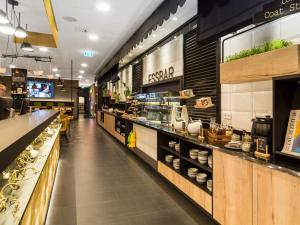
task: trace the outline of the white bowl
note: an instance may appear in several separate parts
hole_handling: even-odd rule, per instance
[[[181,144],[177,143],[175,145],[175,149],[178,153],[180,150],[180,145]]]
[[[37,158],[37,157],[39,153],[38,151],[34,150],[30,150],[30,157],[33,159]]]
[[[174,156],[172,155],[166,155],[165,157],[165,161],[168,163],[172,163]]]
[[[208,157],[209,152],[207,151],[199,151],[198,154],[198,156],[204,156]]]
[[[169,143],[168,144],[170,148],[174,148],[176,143],[175,141],[169,141]]]
[[[195,159],[193,160],[197,159],[199,150],[195,149],[191,149],[189,152],[189,154],[190,158]]]
[[[178,121],[174,122],[173,126],[174,124],[174,129],[177,131],[182,131],[183,129],[183,125],[184,121],[182,121],[176,122]]]
[[[187,129],[190,134],[194,134],[195,135],[200,133],[200,129],[202,126],[202,122],[200,121],[195,121],[197,122],[193,122],[188,125]]]

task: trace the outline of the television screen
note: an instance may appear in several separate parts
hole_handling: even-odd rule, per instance
[[[27,81],[27,97],[30,98],[54,98],[54,82],[50,81],[28,80],[30,81]]]

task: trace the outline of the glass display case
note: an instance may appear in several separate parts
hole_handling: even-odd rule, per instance
[[[172,92],[156,92],[158,93],[139,94],[135,96],[135,100],[137,100],[139,109],[137,113],[138,119],[147,121],[168,126],[171,124],[171,115],[173,107],[181,106],[180,105],[180,100],[177,92],[177,96]]]

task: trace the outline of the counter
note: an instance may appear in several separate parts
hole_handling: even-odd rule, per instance
[[[220,146],[212,145],[205,141],[203,143],[199,142],[197,138],[175,132],[170,128],[159,125],[146,122],[129,119],[125,119],[128,124],[132,124],[131,129],[138,127],[144,127],[146,130],[156,132],[156,136],[151,136],[152,143],[156,144],[156,150],[157,158],[152,157],[156,165],[155,170],[172,184],[213,219],[223,225],[254,225],[273,224],[277,225],[288,224],[300,224],[300,217],[297,211],[297,207],[300,200],[300,172],[258,159],[251,155],[240,151],[233,151]],[[189,150],[194,148],[207,151],[212,155],[213,164],[211,169],[207,164],[203,165],[196,160],[192,160],[189,156]],[[213,179],[213,184],[212,193],[206,186],[206,184],[198,184],[195,179],[190,179],[187,174],[188,168],[198,168],[198,172],[207,174],[209,179]],[[165,155],[173,155],[174,158],[180,158],[180,170],[175,170],[172,165],[165,162]],[[168,147],[168,141],[175,141],[180,144],[180,151],[178,152]],[[139,145],[139,151],[149,155],[153,153],[149,154],[149,146],[145,147],[144,145]],[[102,114],[112,116],[117,118],[120,116],[102,111]],[[287,216],[289,223],[284,223]],[[148,138],[149,135],[145,135],[141,138]],[[147,161],[141,155],[140,157],[147,163]],[[145,133],[138,130],[139,133]],[[137,133],[137,139],[140,137]]]

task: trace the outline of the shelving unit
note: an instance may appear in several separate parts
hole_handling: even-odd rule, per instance
[[[208,195],[212,196],[212,192],[207,189],[206,184],[201,184],[196,181],[196,179],[191,179],[188,175],[188,168],[198,168],[199,173],[203,173],[207,174],[207,180],[212,179],[213,175],[213,170],[206,164],[201,164],[196,160],[191,159],[189,156],[189,149],[198,149],[204,151],[208,151],[210,156],[212,154],[212,150],[190,142],[182,138],[167,134],[162,132],[158,134],[158,161],[177,173],[182,177],[189,181],[196,186],[207,193]],[[180,161],[180,170],[175,170],[172,164],[165,162],[165,155],[173,155],[174,159],[179,157]],[[174,141],[180,144],[180,152],[175,151],[175,149],[168,147],[169,141]]]
[[[294,75],[292,76],[287,76],[275,78],[273,80],[273,100],[274,104],[273,111],[273,157],[276,164],[300,171],[300,156],[286,153],[285,152],[281,152],[284,146],[285,139],[287,130],[290,113],[291,110],[300,110],[300,75]]]

